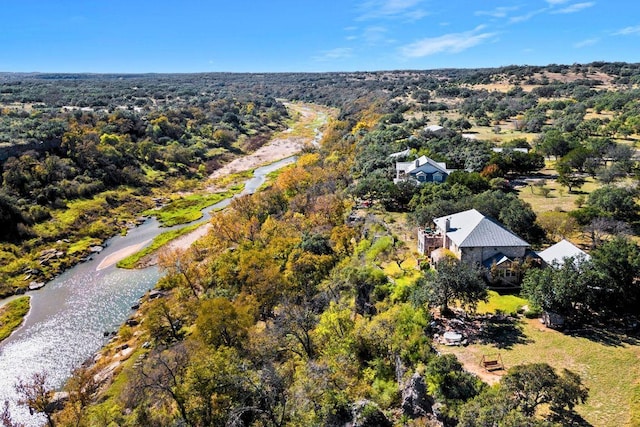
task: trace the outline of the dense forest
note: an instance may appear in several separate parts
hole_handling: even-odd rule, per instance
[[[606,425],[598,415],[580,408],[600,391],[574,367],[536,361],[512,366],[491,386],[435,341],[441,322],[481,322],[478,342],[506,349],[504,330],[518,332],[517,319],[550,311],[566,316],[568,324],[582,331],[597,324],[599,330],[637,336],[640,274],[637,140],[640,136],[640,64],[594,63],[538,67],[512,66],[494,69],[297,74],[92,75],[0,74],[0,154],[3,184],[0,193],[0,293],[19,293],[35,280],[46,280],[90,254],[90,247],[123,230],[157,199],[181,191],[201,191],[207,176],[230,159],[258,149],[290,120],[284,101],[305,101],[339,108],[339,114],[325,127],[319,147],[306,149],[294,165],[280,172],[262,192],[234,199],[229,207],[213,216],[209,233],[186,251],[161,252],[159,264],[165,273],[153,298],[147,295],[133,318],[103,350],[98,361],[78,368],[64,388],[66,401],[55,406],[44,373],[17,384],[27,406],[46,415],[49,425],[100,426],[505,426]],[[522,295],[529,308],[478,315],[479,304],[489,301],[489,286],[478,269],[448,258],[434,266],[415,254],[414,230],[437,217],[473,208],[495,219],[539,249],[569,236],[590,252],[589,260],[571,259],[558,268],[542,268],[533,261],[522,266]],[[405,151],[409,161],[425,155],[455,170],[443,184],[394,182],[396,154]],[[640,420],[638,402],[625,402],[624,424]],[[571,203],[550,208],[539,204],[567,199]],[[1,418],[7,427],[15,425],[7,408]],[[49,247],[57,254],[43,262],[42,253]],[[104,375],[105,368],[116,360],[119,368]],[[135,349],[121,361],[122,348]]]

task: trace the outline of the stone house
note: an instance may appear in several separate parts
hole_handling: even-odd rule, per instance
[[[521,274],[520,268],[530,249],[530,244],[508,230],[500,223],[490,218],[485,216],[475,209],[465,211],[433,219],[433,228],[418,229],[418,252],[430,258],[432,263],[436,262],[449,251],[462,262],[479,264],[486,268],[488,279],[492,281],[515,283],[519,282]]]

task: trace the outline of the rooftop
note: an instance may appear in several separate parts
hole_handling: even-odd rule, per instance
[[[449,226],[446,235],[459,247],[489,247],[487,246],[500,247],[519,246],[530,247],[528,243],[513,233],[497,222],[485,216],[475,209],[465,211],[434,219],[435,223],[440,230],[447,230],[446,221],[449,220]]]
[[[560,264],[564,263],[564,259],[571,257],[570,258],[587,260],[591,257],[579,248],[567,240],[564,239],[559,242],[542,251],[537,253],[537,254],[546,264],[551,265],[555,263]]]

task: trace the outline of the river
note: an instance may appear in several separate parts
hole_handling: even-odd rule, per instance
[[[30,293],[31,299],[31,309],[22,326],[0,344],[0,402],[9,401],[11,412],[15,420],[29,427],[43,425],[44,418],[30,415],[26,409],[17,405],[14,386],[19,379],[29,379],[34,373],[46,372],[49,386],[57,388],[61,387],[74,369],[91,357],[107,342],[103,332],[116,330],[133,312],[131,308],[145,292],[154,287],[161,274],[155,266],[140,270],[123,270],[111,265],[105,268],[97,268],[105,258],[128,247],[150,241],[157,235],[169,229],[160,227],[153,217],[134,229],[125,236],[117,236],[108,241],[105,249],[91,260],[75,266],[48,283],[44,288]],[[253,177],[246,181],[242,194],[254,193],[265,181],[268,174],[295,161],[295,157],[290,157],[256,169]],[[198,222],[205,222],[210,218],[209,211],[225,207],[232,199],[227,199],[203,210],[204,216]]]

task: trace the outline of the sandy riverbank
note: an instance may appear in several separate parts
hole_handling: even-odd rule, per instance
[[[291,156],[299,152],[305,146],[305,139],[298,137],[293,137],[289,138],[280,138],[273,140],[253,153],[233,160],[214,172],[208,177],[211,179],[217,179],[228,175],[253,169]]]
[[[299,153],[306,146],[313,145],[313,138],[296,136],[287,136],[288,133],[292,133],[294,129],[288,129],[254,152],[235,159],[212,173],[208,178],[213,181],[232,174],[254,169],[292,156]],[[172,250],[180,249],[185,251],[197,240],[202,237],[208,232],[210,225],[207,223],[195,230],[168,243],[165,248]],[[310,122],[319,114],[324,114],[326,119],[326,113],[320,112],[303,104],[286,104],[302,116],[306,122]],[[157,253],[153,253],[141,260],[140,264],[146,266],[157,264]],[[216,191],[217,187],[213,185],[207,188],[211,191]]]
[[[101,270],[109,267],[115,264],[119,261],[139,251],[152,240],[150,239],[142,242],[135,245],[132,245],[119,250],[108,256],[96,267],[96,272]]]
[[[261,166],[273,163],[292,156],[300,152],[305,143],[304,139],[298,138],[277,138],[253,153],[234,160],[211,174],[209,178],[214,179],[231,174],[254,169]],[[187,250],[194,242],[207,234],[210,228],[210,223],[204,223],[202,226],[191,232],[169,242],[162,250]],[[141,260],[139,265],[148,266],[157,264],[158,253],[154,252]],[[214,191],[214,186],[209,189]]]

